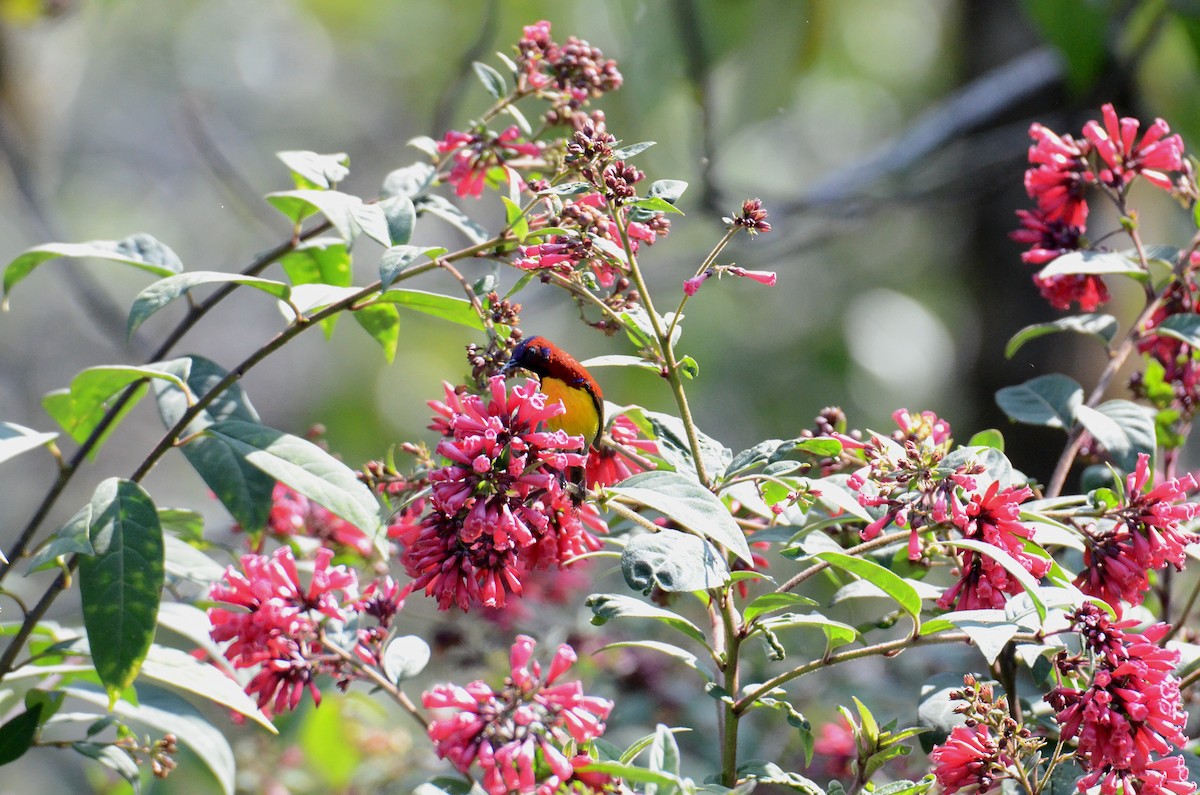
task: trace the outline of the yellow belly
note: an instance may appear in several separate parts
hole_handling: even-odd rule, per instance
[[[599,434],[601,423],[601,417],[594,398],[587,390],[573,387],[560,380],[545,376],[541,382],[541,389],[547,396],[550,402],[561,401],[566,409],[566,413],[547,420],[545,424],[550,430],[564,429],[570,435],[583,436],[589,446],[595,442]]]

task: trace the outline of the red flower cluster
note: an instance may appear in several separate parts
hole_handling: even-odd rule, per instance
[[[1188,492],[1199,488],[1196,479],[1190,474],[1163,482],[1147,490],[1151,480],[1148,456],[1140,453],[1135,471],[1128,475],[1123,505],[1112,511],[1104,529],[1092,532],[1084,557],[1085,566],[1074,582],[1084,593],[1101,598],[1120,613],[1123,601],[1133,605],[1141,604],[1149,587],[1148,573],[1172,563],[1178,571],[1185,565],[1185,547],[1200,540],[1200,536],[1180,525],[1200,513],[1200,505],[1185,501]]]
[[[548,197],[549,210],[530,219],[530,228],[553,227],[571,230],[571,234],[557,234],[540,244],[518,247],[519,258],[513,262],[517,267],[527,270],[553,270],[566,273],[590,266],[600,287],[612,287],[624,274],[624,246],[618,224],[607,214],[604,194],[593,192],[558,205],[558,197]],[[627,221],[625,225],[631,251],[636,255],[642,243],[650,245],[669,232],[671,222],[660,212],[643,221],[628,220],[628,211],[621,210]]]
[[[524,35],[517,45],[517,59],[519,90],[531,89],[541,92],[553,92],[565,95],[558,101],[569,102],[574,109],[580,107],[589,100],[620,87],[623,80],[615,61],[605,58],[600,50],[573,36],[569,36],[565,44],[559,45],[550,38],[551,23],[544,20],[524,28]]]
[[[1003,550],[1035,578],[1040,580],[1049,570],[1053,562],[1048,558],[1035,555],[1025,550],[1024,543],[1033,538],[1033,529],[1019,521],[1020,503],[1033,496],[1029,487],[999,489],[999,481],[993,481],[984,493],[972,490],[964,495],[965,501],[956,497],[950,501],[952,521],[964,538],[979,540]],[[1003,607],[1009,595],[1021,594],[1022,586],[1005,568],[992,557],[967,549],[960,553],[960,579],[936,601],[942,609],[972,610]]]
[[[594,761],[583,753],[569,759],[562,751],[569,744],[581,745],[600,736],[613,705],[609,700],[584,695],[581,683],[557,681],[577,660],[574,650],[567,644],[560,645],[544,677],[540,664],[531,660],[536,641],[526,636],[518,636],[510,654],[511,673],[499,692],[480,680],[463,687],[451,684],[437,686],[423,694],[422,703],[427,709],[451,709],[452,713],[431,723],[428,730],[439,757],[447,759],[464,774],[476,763],[483,772],[482,787],[491,795],[533,793],[546,794],[572,790],[572,780],[582,780],[594,789],[601,783],[594,774],[576,770]]]
[[[1043,265],[1063,254],[1083,247],[1089,207],[1085,196],[1089,187],[1108,191],[1116,196],[1123,196],[1130,183],[1139,176],[1158,187],[1171,191],[1174,187],[1168,173],[1184,170],[1182,139],[1177,135],[1170,135],[1167,124],[1158,118],[1137,141],[1139,121],[1132,118],[1119,118],[1110,103],[1102,107],[1103,124],[1089,120],[1080,139],[1058,134],[1035,122],[1029,132],[1034,142],[1027,157],[1031,166],[1025,173],[1025,189],[1038,206],[1034,211],[1018,211],[1022,228],[1010,234],[1013,239],[1032,246],[1021,258],[1027,263]],[[1087,312],[1110,300],[1102,277],[1090,274],[1033,276],[1044,298],[1056,308],[1067,309],[1075,301]]]
[[[1159,623],[1140,634],[1125,631],[1135,622],[1129,621],[1112,624],[1104,611],[1089,602],[1071,615],[1073,630],[1078,631],[1096,661],[1092,680],[1085,689],[1060,686],[1045,697],[1056,713],[1063,738],[1077,740],[1076,760],[1087,773],[1078,783],[1080,793],[1100,784],[1100,793],[1137,793],[1141,795],[1185,795],[1195,792],[1182,757],[1170,753],[1188,742],[1183,730],[1187,722],[1177,678],[1171,673],[1179,661],[1179,653],[1158,646],[1170,627]]]
[[[318,704],[321,696],[314,682],[316,674],[325,669],[318,629],[325,619],[346,620],[353,611],[349,605],[357,598],[357,578],[353,570],[329,564],[334,552],[324,548],[318,550],[309,588],[303,588],[291,549],[283,546],[270,556],[250,554],[241,557],[242,572],[227,568],[223,582],[213,583],[209,598],[241,609],[210,608],[211,636],[216,642],[229,642],[224,655],[237,668],[261,667],[245,690],[256,697],[258,706],[276,713],[296,708],[306,687]]]
[[[354,652],[367,664],[377,664],[393,618],[402,607],[409,588],[401,588],[388,577],[371,582],[359,597],[357,576],[353,570],[340,565],[330,567],[333,551],[324,547],[317,549],[309,587],[303,587],[291,549],[283,546],[271,555],[248,554],[241,557],[242,571],[227,567],[223,581],[214,583],[208,596],[212,601],[232,606],[209,608],[210,634],[216,642],[228,642],[224,655],[237,668],[260,668],[246,687],[246,693],[256,697],[258,706],[269,714],[297,708],[306,688],[318,704],[321,698],[314,679],[321,672],[346,680],[354,676],[340,657],[323,648],[323,628],[328,621],[345,622],[356,616],[374,618],[374,625],[359,627]]]
[[[630,455],[640,453],[655,455],[659,452],[657,441],[641,438],[637,425],[625,415],[615,417],[608,426],[607,432],[612,439],[613,445],[606,444],[599,449],[593,449],[589,451],[585,474],[586,483],[592,487],[612,486],[648,468],[653,468],[652,462],[640,461]]]
[[[297,535],[316,539],[324,543],[348,549],[365,558],[371,557],[373,553],[373,542],[364,531],[334,514],[322,506],[310,500],[284,484],[277,483],[272,494],[272,507],[269,514],[267,529],[278,538],[285,540]]]
[[[999,780],[1007,765],[994,738],[990,734],[989,726],[982,724],[972,726],[955,726],[946,742],[938,746],[931,752],[930,757],[934,764],[935,777],[947,795],[952,795],[963,788],[976,787],[974,792],[986,794]]]
[[[429,403],[438,414],[432,427],[445,435],[435,450],[450,463],[430,473],[430,508],[402,556],[407,573],[414,578],[413,587],[436,597],[442,610],[456,603],[464,612],[473,604],[503,608],[507,593],[521,594],[523,576],[532,569],[564,565],[576,556],[599,548],[599,542],[587,527],[603,533],[604,525],[592,505],[575,503],[565,486],[570,468],[586,466],[586,444],[582,437],[539,429],[545,421],[565,411],[560,402],[550,403],[532,379],[508,391],[501,375],[491,378],[488,397],[459,394],[446,384],[446,400]]]
[[[456,195],[478,197],[482,194],[489,170],[503,165],[507,161],[517,156],[541,157],[541,145],[536,142],[520,140],[522,136],[517,126],[513,125],[497,134],[489,129],[481,128],[471,133],[449,130],[437,144],[439,154],[451,155],[451,168],[446,180],[456,186]]]

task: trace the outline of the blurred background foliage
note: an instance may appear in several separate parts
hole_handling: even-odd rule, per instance
[[[260,195],[291,187],[277,149],[349,153],[352,173],[342,189],[370,198],[387,173],[423,157],[404,142],[464,125],[489,101],[469,65],[511,48],[524,24],[548,18],[558,39],[577,34],[619,61],[626,85],[603,102],[610,130],[624,141],[657,140],[636,164],[652,178],[690,181],[670,237],[645,253],[654,291],[673,296],[723,230],[720,218],[754,195],[763,198],[775,231],[753,240],[740,236],[723,261],[780,274],[774,290],[741,279],[708,283],[689,307],[681,348],[701,364],[691,390],[699,426],[736,450],[768,437],[794,437],[825,405],[842,405],[854,426],[890,430],[893,409],[935,410],[965,438],[984,426],[1004,429],[1015,465],[1044,479],[1062,440],[1051,431],[1011,428],[993,405],[993,390],[1046,372],[1065,371],[1086,384],[1102,364],[1103,351],[1057,336],[1028,345],[1012,362],[1003,359],[1003,341],[1025,324],[1052,319],[1007,236],[1026,201],[1021,183],[1030,121],[1073,133],[1106,101],[1145,121],[1161,115],[1191,144],[1200,140],[1200,4],[1190,0],[899,0],[615,0],[611,2],[258,0],[0,0],[0,251],[6,259],[39,242],[118,238],[146,230],[171,246],[189,269],[236,270],[291,232]],[[353,464],[378,456],[395,440],[428,438],[426,401],[466,371],[463,329],[406,314],[399,353],[390,367],[354,324],[342,324],[330,342],[308,334],[250,374],[244,384],[267,424],[295,433],[322,422],[331,447]],[[0,407],[6,420],[50,431],[39,399],[87,365],[137,362],[172,321],[168,310],[124,342],[124,312],[144,277],[103,264],[47,266],[21,286],[0,326]],[[179,347],[231,365],[261,344],[284,323],[257,294],[230,299]],[[579,356],[626,352],[626,342],[587,330],[562,296],[537,283],[522,293],[525,332],[549,335]],[[50,461],[0,472],[1,547],[55,475]],[[205,509],[218,532],[229,523],[181,460],[163,463],[146,483],[160,504]],[[161,432],[148,403],[99,456],[97,473],[129,472]],[[605,370],[596,373],[609,400],[670,410],[668,389],[653,375]],[[1160,196],[1142,195],[1148,241],[1177,242],[1190,236],[1190,221]],[[346,740],[343,719],[368,732],[362,704],[348,702],[307,730]],[[366,239],[355,249],[359,284],[372,280],[380,252]],[[485,224],[501,223],[503,208],[492,194],[464,206]],[[457,233],[426,217],[413,243],[440,244]],[[1130,315],[1141,293],[1115,284],[1116,314]],[[61,507],[64,520],[95,484],[82,477]],[[434,274],[422,289],[454,291],[456,285]]]

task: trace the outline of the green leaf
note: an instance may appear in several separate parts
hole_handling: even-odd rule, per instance
[[[326,284],[345,287],[352,284],[352,274],[351,259],[343,239],[330,237],[318,237],[303,242],[287,253],[280,259],[280,263],[292,284]]]
[[[473,61],[472,66],[477,77],[488,93],[495,99],[501,99],[508,91],[504,77],[492,67],[483,62]]]
[[[391,246],[407,245],[410,241],[415,227],[416,217],[416,209],[410,197],[403,195],[399,195],[383,201],[380,204],[386,218],[389,238]]]
[[[275,153],[292,174],[297,188],[329,189],[346,178],[349,173],[349,156],[345,153],[340,153],[323,155],[310,151],[282,151]]]
[[[997,391],[995,398],[998,405],[1013,420],[1027,424],[1067,429],[1074,425],[1076,409],[1083,403],[1083,388],[1072,379],[1060,374],[1048,374],[1035,377],[1018,386],[1004,387]]]
[[[586,604],[593,612],[592,624],[601,625],[615,618],[650,618],[661,622],[707,647],[705,635],[693,624],[684,617],[664,609],[647,604],[631,597],[615,594],[594,594],[587,597]]]
[[[667,775],[674,780],[668,785],[653,783],[647,783],[645,790],[646,795],[671,795],[681,789],[675,782],[680,776],[680,752],[674,735],[668,727],[660,723],[656,727],[654,739],[649,749],[648,760],[648,769],[653,772]]]
[[[362,328],[383,347],[386,360],[390,364],[393,360],[397,349],[400,336],[400,323],[399,310],[391,303],[376,302],[352,311],[352,315]]]
[[[969,441],[967,446],[972,447],[988,447],[1003,453],[1005,449],[1004,438],[1000,430],[995,429],[985,429],[974,434]]]
[[[679,472],[695,472],[695,466],[685,427],[680,419],[668,414],[641,409],[637,413],[641,415],[649,425],[658,444],[659,454]],[[722,472],[726,469],[732,458],[732,451],[716,440],[697,429],[700,452],[706,471],[714,474]]]
[[[297,189],[266,194],[266,200],[297,225],[314,213],[320,213],[325,216],[350,247],[361,232],[365,233],[385,246],[390,245],[387,219],[382,208],[376,204],[366,204],[358,197],[334,190]]]
[[[1194,348],[1200,348],[1200,314],[1190,313],[1181,313],[1168,316],[1157,326],[1153,329],[1152,333],[1177,339]]]
[[[631,539],[622,552],[621,565],[626,582],[634,589],[648,595],[655,586],[667,592],[686,592],[707,590],[718,587],[729,581],[729,571],[724,559],[711,544],[699,537],[667,529],[661,532],[636,536]]]
[[[130,784],[132,791],[137,795],[140,791],[140,781],[141,771],[137,764],[124,749],[110,743],[97,743],[80,741],[71,743],[71,748],[81,755],[95,760],[114,771]]]
[[[647,793],[651,792],[650,787],[663,788],[653,790],[661,795],[669,790],[673,791],[679,787],[681,782],[668,775],[618,761],[600,761],[588,764],[584,770],[607,774],[621,779],[627,783],[639,783],[645,785],[637,791]]]
[[[868,559],[856,557],[833,551],[818,552],[814,557],[821,559],[876,586],[897,603],[912,619],[915,625],[919,628],[922,600],[916,589],[903,578],[886,568]]]
[[[828,645],[827,651],[856,641],[861,634],[855,628],[847,624],[830,619],[819,613],[814,612],[809,614],[787,613],[765,619],[759,622],[759,626],[771,632],[776,632],[782,629],[801,627],[819,628],[825,633]]]
[[[180,744],[189,747],[214,774],[223,794],[233,795],[235,767],[234,755],[222,731],[213,725],[187,701],[170,692],[149,684],[139,684],[137,705],[122,700],[113,705],[112,711],[127,721],[155,730],[158,734],[169,733],[176,735]],[[80,683],[63,689],[70,695],[87,702],[105,706],[104,696],[85,683]]]
[[[229,418],[213,424],[206,429],[207,434],[226,443],[236,454],[272,477],[326,508],[371,536],[379,538],[381,523],[379,503],[368,487],[359,480],[353,470],[311,442],[261,425]]]
[[[1119,253],[1103,251],[1073,251],[1058,257],[1043,267],[1038,276],[1043,279],[1056,276],[1085,274],[1090,275],[1125,275],[1141,281],[1148,277],[1146,272],[1134,261]]]
[[[286,283],[251,276],[209,271],[194,271],[166,278],[152,284],[140,292],[132,304],[127,322],[127,337],[131,337],[144,321],[170,303],[186,294],[195,287],[216,284],[238,284],[255,288],[281,300],[286,300],[290,297],[291,289]]]
[[[693,654],[679,647],[664,642],[647,640],[639,641],[626,641],[610,643],[598,649],[596,653],[618,648],[642,648],[664,654],[681,662],[686,666],[696,671],[707,681],[712,681],[709,673],[699,666],[698,658]]]
[[[180,387],[184,384],[180,376],[170,371],[163,362],[142,367],[128,366],[98,366],[83,370],[72,379],[69,389],[48,393],[43,399],[44,408],[76,442],[83,443],[99,425],[114,400],[130,385],[144,380],[161,379]],[[144,389],[138,389],[132,396],[91,451],[93,457],[124,416],[144,393]]]
[[[816,606],[816,601],[808,597],[789,592],[781,593],[770,592],[761,595],[756,598],[747,606],[743,612],[744,621],[748,624],[760,616],[776,610],[802,606]]]
[[[0,765],[5,765],[19,759],[32,745],[42,721],[43,704],[38,704],[31,708],[26,709],[4,723],[0,728]]]
[[[184,456],[245,532],[257,532],[265,525],[271,508],[275,480],[245,460],[233,446],[219,438],[200,433],[214,423],[230,420],[258,423],[258,416],[239,383],[233,383],[186,427],[181,435],[190,441],[180,449]],[[187,362],[187,384],[192,393],[198,396],[205,395],[227,376],[227,372],[214,362],[199,356],[192,356],[178,361]],[[190,406],[183,392],[171,385],[156,380],[156,397],[161,418],[168,428],[174,427]]]
[[[738,766],[738,773],[739,779],[744,778],[774,787],[782,787],[804,795],[826,795],[826,791],[815,782],[795,772],[784,771],[777,763],[758,760],[750,760]]]
[[[92,518],[92,507],[90,503],[85,505],[69,520],[52,534],[31,558],[28,569],[30,573],[56,565],[56,560],[60,557],[68,557],[76,554],[93,556],[94,552],[90,538],[90,530]]]
[[[613,497],[655,510],[682,527],[703,538],[707,538],[732,552],[747,563],[753,563],[745,536],[725,506],[718,498],[692,478],[678,472],[646,471],[623,481],[621,485],[608,490]]]
[[[545,195],[571,196],[584,194],[592,192],[593,188],[591,184],[587,182],[569,182],[549,187],[543,190],[538,192],[538,196]]]
[[[647,197],[660,199],[672,205],[676,203],[688,187],[688,183],[680,180],[662,179],[651,184],[647,192]]]
[[[38,432],[14,423],[0,422],[0,463],[21,454],[49,444],[57,438],[58,434],[54,432]]]
[[[1085,314],[1058,319],[1054,321],[1026,326],[1011,337],[1005,348],[1005,358],[1012,358],[1025,343],[1038,337],[1061,332],[1071,332],[1095,337],[1107,346],[1111,343],[1119,328],[1119,323],[1113,316],[1105,314]]]
[[[1003,489],[1016,484],[1018,479],[1011,463],[1002,452],[992,447],[974,447],[964,446],[956,449],[942,459],[937,468],[938,472],[948,476],[962,468],[981,469],[974,474],[978,490],[984,490],[994,482],[999,482]]]
[[[477,330],[484,330],[484,325],[469,300],[417,290],[396,288],[385,292],[376,297],[375,302],[395,304],[460,325]]]
[[[9,294],[15,285],[42,263],[59,258],[81,259],[86,258],[95,258],[127,264],[163,277],[182,271],[183,267],[177,255],[169,248],[148,234],[136,234],[119,241],[107,241],[99,240],[76,244],[55,243],[38,246],[27,250],[13,259],[5,269],[3,277],[3,299],[0,303],[0,309],[7,307]]]
[[[403,196],[411,200],[416,198],[432,185],[437,171],[431,163],[419,162],[412,165],[391,171],[384,179],[381,189],[381,198],[386,199]]]
[[[618,354],[593,357],[581,362],[582,365],[588,368],[599,367],[629,367],[648,370],[658,373],[662,371],[660,366],[646,360],[642,357]]]
[[[440,218],[453,226],[463,233],[472,244],[478,244],[486,242],[491,237],[487,230],[468,216],[459,208],[440,195],[434,194],[419,196],[414,202],[418,213],[428,213]]]
[[[1111,456],[1118,467],[1127,472],[1132,472],[1136,466],[1139,453],[1148,455],[1153,462],[1156,449],[1156,430],[1153,410],[1125,400],[1110,400],[1093,409],[1086,406],[1080,406],[1077,410],[1077,419]]]
[[[248,695],[237,680],[210,664],[201,662],[187,653],[180,650],[152,644],[142,665],[141,672],[142,678],[156,681],[168,687],[201,696],[205,699],[249,718],[273,734],[278,733],[270,720],[257,706],[255,700]]]
[[[112,701],[116,700],[136,677],[153,639],[164,578],[163,536],[154,503],[140,485],[131,481],[111,477],[98,485],[91,501],[90,540],[95,554],[79,558],[79,578],[84,623],[96,670]]]
[[[386,290],[418,257],[425,256],[433,258],[446,253],[446,249],[439,247],[428,247],[404,245],[395,245],[388,248],[381,257],[379,268],[381,283],[381,290]]]
[[[508,197],[502,196],[501,199],[506,211],[506,225],[511,231],[514,238],[523,244],[530,231],[528,221],[517,203]],[[510,181],[515,186],[521,183]]]
[[[661,213],[668,213],[683,214],[682,210],[678,209],[675,205],[663,197],[657,196],[650,196],[643,198],[628,202],[626,206],[633,207],[647,212],[652,214]]]
[[[652,141],[644,141],[619,148],[613,151],[613,158],[619,160],[627,160],[657,144]]]

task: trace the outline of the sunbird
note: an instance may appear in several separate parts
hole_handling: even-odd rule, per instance
[[[519,367],[531,372],[539,378],[542,392],[552,401],[561,400],[566,412],[551,419],[544,424],[551,430],[563,429],[570,435],[583,436],[589,446],[596,446],[603,424],[603,398],[601,389],[589,372],[572,356],[541,336],[535,336],[523,340],[517,345],[504,369],[505,374]]]

